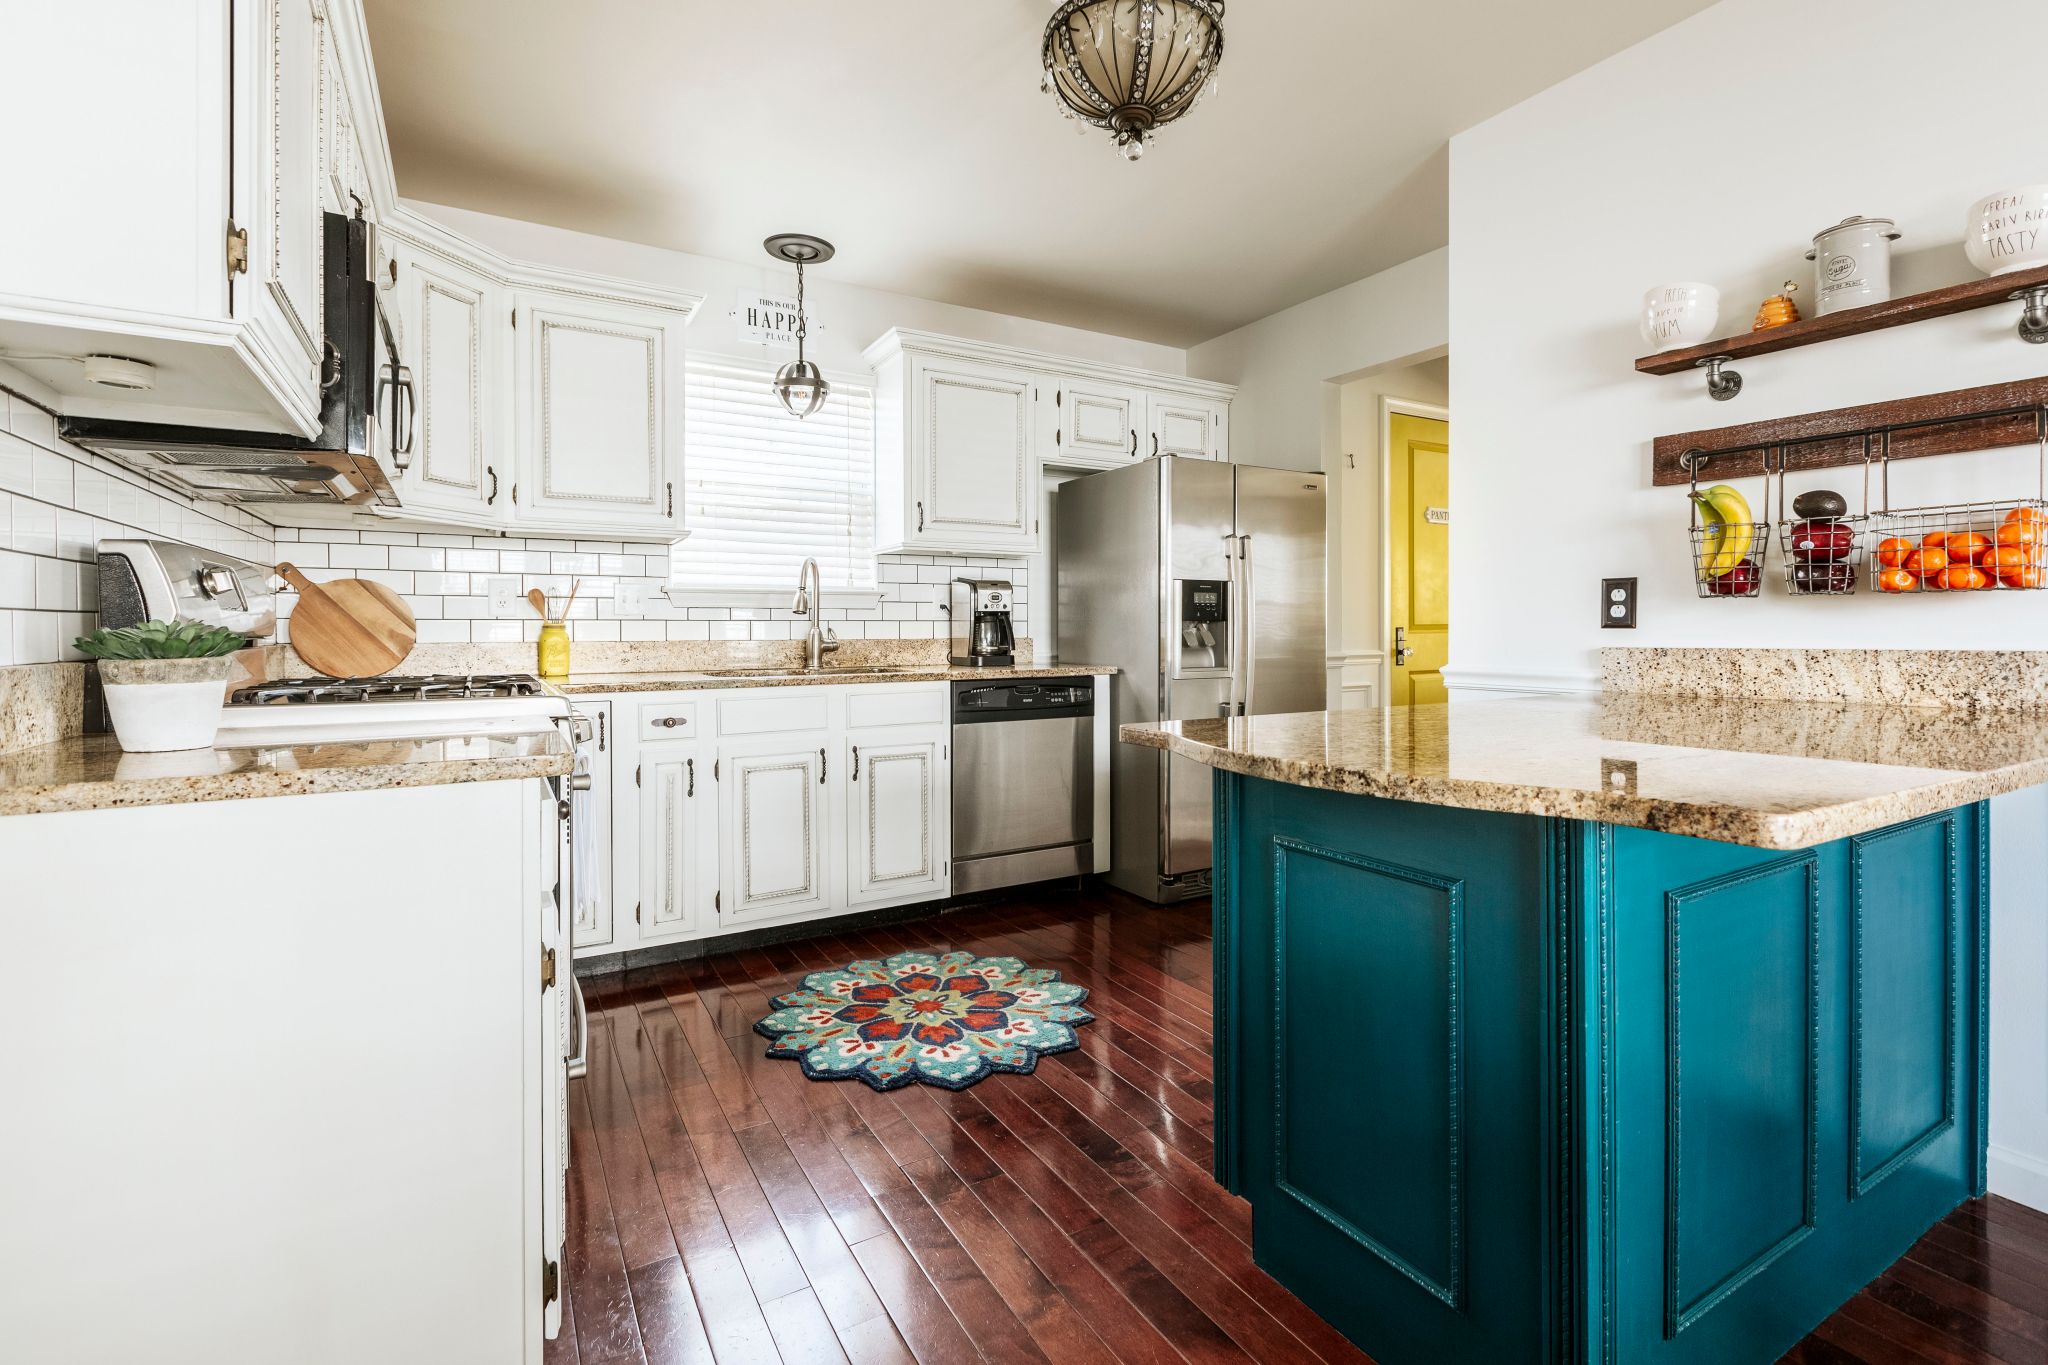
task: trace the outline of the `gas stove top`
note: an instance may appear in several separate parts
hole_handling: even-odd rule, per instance
[[[380,740],[535,734],[570,723],[572,713],[567,701],[529,674],[446,674],[339,679],[323,677],[273,680],[243,689],[224,704],[217,744],[223,747],[267,746]],[[572,727],[578,738],[583,727],[579,716]]]
[[[545,696],[542,684],[531,674],[488,674],[470,675],[438,674],[421,676],[388,676],[348,679],[324,678],[278,679],[242,690],[228,701],[229,707],[377,702],[381,703],[489,699],[514,699]]]

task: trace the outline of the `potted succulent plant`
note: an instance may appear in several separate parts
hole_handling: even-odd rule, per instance
[[[153,752],[210,747],[216,734],[231,655],[247,645],[246,637],[232,631],[197,624],[151,621],[136,626],[99,630],[74,642],[74,647],[97,661],[114,730],[123,750]]]

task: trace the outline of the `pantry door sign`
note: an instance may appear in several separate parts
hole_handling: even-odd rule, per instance
[[[757,345],[766,348],[795,349],[798,308],[795,299],[763,294],[740,296],[734,314],[738,340],[743,344]],[[811,327],[815,328],[815,311],[813,307]]]

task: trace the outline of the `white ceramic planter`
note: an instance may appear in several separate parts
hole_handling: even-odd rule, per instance
[[[1983,198],[1970,208],[1963,243],[1970,263],[1981,272],[1994,276],[2048,265],[2048,183],[2019,187]]]
[[[133,752],[157,752],[211,747],[216,736],[231,659],[226,656],[207,659],[146,660],[102,660],[98,666],[110,717],[121,748]]]
[[[1714,339],[1717,324],[1720,296],[1717,288],[1703,283],[1689,282],[1655,287],[1645,293],[1640,328],[1644,340],[1658,352],[1684,348]]]

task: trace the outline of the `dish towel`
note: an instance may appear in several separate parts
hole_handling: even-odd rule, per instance
[[[597,844],[592,791],[575,791],[572,795],[572,880],[574,905],[570,908],[574,925],[596,925],[601,882],[597,867]],[[591,773],[591,760],[587,749],[579,749],[575,771],[579,776]]]

